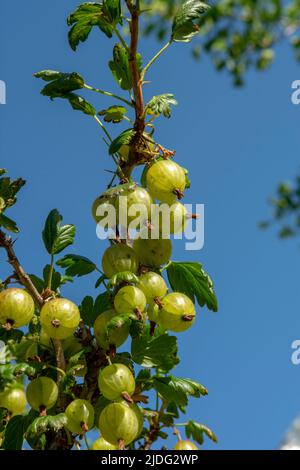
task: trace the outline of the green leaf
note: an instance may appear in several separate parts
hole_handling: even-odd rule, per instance
[[[74,243],[74,239],[76,230],[74,225],[69,225],[61,226],[62,219],[63,219],[59,212],[54,208],[49,214],[46,220],[43,232],[42,233],[44,244],[48,253],[53,255],[61,252],[68,246]]]
[[[115,79],[119,85],[123,90],[131,90],[133,85],[132,84],[132,78],[129,64],[129,60],[128,51],[120,44],[115,44],[113,51],[113,60],[109,61],[109,67]],[[139,71],[141,71],[142,65],[142,60],[140,54],[137,54],[136,58],[137,60],[137,64]]]
[[[57,265],[64,269],[67,276],[77,277],[76,276],[80,277],[88,274],[92,272],[96,269],[96,265],[89,259],[85,257],[79,255],[73,254],[67,254],[61,259],[56,262]]]
[[[122,145],[129,145],[131,142],[136,132],[132,129],[128,129],[124,131],[115,139],[113,141],[110,145],[109,149],[109,153],[110,155],[114,154],[118,152]]]
[[[179,406],[186,406],[188,403],[188,396],[194,396],[196,399],[203,395],[207,395],[207,390],[200,384],[190,379],[176,378],[178,377],[170,376],[168,377],[155,377],[153,381],[153,386],[167,402],[174,403]]]
[[[109,20],[111,24],[116,25],[120,22],[121,22],[121,4],[120,0],[103,0],[103,9],[106,16]]]
[[[106,6],[105,11],[102,4],[95,2],[90,2],[79,5],[77,9],[68,17],[67,22],[71,28],[68,35],[71,48],[75,51],[79,43],[86,41],[93,27],[98,27],[110,38],[113,34],[115,22],[111,23],[111,16],[116,14],[115,6],[113,6],[113,2],[106,1]]]
[[[49,97],[52,99],[59,97],[65,97],[65,95],[76,90],[84,88],[84,80],[82,76],[76,72],[68,73],[64,73],[56,71],[45,70],[34,74],[35,77],[43,79],[45,81],[50,82],[41,90],[41,94]]]
[[[4,441],[2,447],[6,450],[21,450],[23,445],[24,435],[24,427],[25,417],[21,415],[16,415],[11,418],[8,423],[5,430],[5,434]]]
[[[26,434],[26,438],[30,439],[35,438],[39,436],[49,430],[57,432],[64,427],[67,423],[67,418],[64,412],[54,416],[50,415],[36,418],[28,428]]]
[[[96,319],[100,314],[109,309],[112,308],[112,304],[110,295],[107,291],[100,294],[95,300],[95,302],[91,296],[86,296],[79,307],[80,312],[83,320],[85,324],[92,327]]]
[[[0,214],[0,226],[4,227],[4,229],[10,232],[17,233],[19,232],[19,230],[15,221],[14,221],[3,214]]]
[[[103,110],[98,113],[98,115],[103,116],[104,116],[104,121],[107,122],[118,123],[122,121],[127,111],[125,107],[115,105]]]
[[[45,286],[44,280],[43,280],[37,276],[32,274],[29,275],[29,276],[34,285],[40,294],[42,292]]]
[[[0,187],[1,209],[1,213],[7,208],[12,206],[16,203],[17,199],[16,195],[25,184],[27,182],[21,178],[15,180],[11,180],[11,178],[7,177],[2,177],[0,180]],[[1,175],[5,174],[7,172],[3,169]]]
[[[205,435],[211,440],[217,444],[218,440],[216,436],[211,429],[204,425],[192,420],[190,420],[185,427],[185,429],[186,435],[189,439],[190,437],[201,445],[203,444],[204,440],[204,435]]]
[[[193,37],[199,32],[199,27],[198,23],[202,16],[210,7],[210,6],[202,1],[198,0],[186,0],[179,8],[173,22],[172,31],[172,39],[179,42],[190,42]]]
[[[134,273],[127,271],[123,272],[118,273],[111,278],[110,278],[109,282],[109,286],[115,287],[118,283],[123,282],[129,283],[132,284],[138,284],[139,280],[137,276]]]
[[[95,116],[96,114],[96,109],[86,100],[82,97],[73,93],[71,93],[67,95],[63,97],[63,98],[67,99],[74,110],[82,111],[85,114],[91,116]]]
[[[173,94],[163,94],[161,95],[155,96],[151,98],[146,107],[148,111],[149,109],[154,115],[159,115],[163,114],[164,117],[169,118],[170,118],[171,114],[171,105],[176,105],[178,104],[176,100],[175,99]]]
[[[161,333],[159,329],[156,329],[154,336],[150,336],[149,331],[149,326],[147,325],[144,335],[139,338],[135,338],[132,340],[131,351],[132,357],[134,362],[147,368],[156,367],[166,371],[172,369],[179,361],[177,354],[177,338],[174,336],[170,336],[166,333]]]
[[[187,295],[194,302],[196,297],[198,304],[201,306],[207,305],[207,308],[217,313],[218,307],[217,299],[214,290],[214,286],[212,281],[208,274],[205,272],[200,263],[188,262],[172,262],[167,269],[168,279],[173,291],[181,292]]]

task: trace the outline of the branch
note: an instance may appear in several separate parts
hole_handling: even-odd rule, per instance
[[[1,229],[0,231],[0,246],[6,250],[8,261],[14,269],[16,276],[19,281],[29,292],[38,305],[42,307],[45,302],[43,298],[39,293],[31,280],[28,274],[26,273],[16,255],[13,247],[14,243],[11,238],[5,234]],[[61,341],[57,340],[53,340],[53,342],[56,358],[57,365],[59,369],[65,370],[66,365],[63,351]]]
[[[40,306],[44,305],[44,300],[37,290],[30,278],[26,273],[20,263],[16,255],[13,247],[14,243],[11,238],[6,236],[4,232],[0,229],[0,247],[5,249],[8,257],[8,261],[14,269],[17,277],[21,284],[29,291],[36,302]]]

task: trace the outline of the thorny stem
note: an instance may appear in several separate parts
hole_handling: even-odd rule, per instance
[[[91,86],[87,84],[84,84],[84,88],[88,89],[88,90],[96,92],[107,96],[112,97],[121,101],[128,105],[128,106],[133,107],[134,105],[130,102],[124,98],[117,95],[113,93],[102,90]]]

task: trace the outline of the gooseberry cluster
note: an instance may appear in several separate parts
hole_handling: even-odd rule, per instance
[[[201,0],[187,0],[176,14],[169,43],[142,70],[142,61],[137,49],[139,18],[143,11],[138,0],[125,0],[127,18],[117,0],[81,4],[68,19],[70,44],[73,50],[88,37],[92,28],[96,26],[109,37],[116,35],[120,43],[115,45],[109,67],[122,90],[129,91],[130,100],[88,85],[80,74],[45,70],[34,74],[48,83],[41,92],[52,99],[63,98],[74,108],[95,119],[109,140],[105,140],[116,167],[108,187],[92,204],[92,214],[99,230],[105,228],[113,234],[102,258],[102,266],[79,254],[67,254],[57,261],[56,256],[74,242],[75,229],[74,225],[62,225],[62,217],[56,209],[50,211],[41,236],[51,261],[43,270],[43,279],[26,273],[14,251],[14,241],[1,229],[17,231],[15,223],[2,214],[16,202],[16,194],[25,182],[2,177],[6,170],[0,169],[0,247],[5,248],[13,273],[0,286],[0,340],[4,340],[4,362],[0,364],[0,414],[3,423],[0,427],[0,448],[11,449],[10,440],[16,429],[22,434],[16,440],[18,444],[25,438],[31,448],[39,450],[80,448],[82,439],[93,450],[149,449],[159,438],[166,439],[168,427],[179,437],[175,450],[193,450],[197,448],[193,442],[182,439],[174,423],[183,411],[190,396],[197,397],[207,394],[207,390],[194,380],[174,377],[169,371],[178,364],[177,338],[169,332],[181,333],[192,327],[196,317],[194,299],[216,312],[217,305],[212,282],[199,263],[176,263],[171,261],[172,247],[171,235],[183,232],[190,216],[181,201],[189,184],[187,171],[174,161],[175,152],[166,149],[154,140],[155,121],[160,115],[170,117],[171,105],[178,104],[171,93],[155,96],[145,105],[143,95],[144,77],[150,66],[173,41],[190,41],[198,27],[198,21],[205,10]],[[66,282],[97,271],[101,274],[94,287],[103,289],[97,297],[86,296],[79,305],[61,295]],[[134,121],[125,115],[130,110],[116,105],[99,112],[75,91],[82,88],[119,100],[134,111]],[[201,443],[204,434],[216,441],[211,429],[191,420],[183,424],[187,436]],[[125,119],[133,125],[113,140],[99,116],[105,116],[104,121],[116,124]],[[118,27],[130,23],[131,44],[127,45]],[[92,430],[99,430],[100,436],[91,446],[87,434]],[[136,167],[143,167],[140,185],[134,181]],[[131,341],[130,354],[119,349],[130,337]],[[155,406],[142,406],[154,397]],[[8,287],[13,283],[20,284],[22,288]]]

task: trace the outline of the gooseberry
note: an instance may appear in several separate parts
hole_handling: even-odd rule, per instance
[[[104,439],[113,444],[116,445],[122,440],[126,446],[138,437],[140,430],[140,421],[136,411],[126,403],[120,402],[116,403],[112,403],[106,406],[100,414],[99,423],[99,428]]]
[[[138,286],[144,293],[146,297],[148,304],[164,296],[167,292],[168,288],[162,276],[154,272],[150,271],[143,274],[139,277],[139,282]]]
[[[131,397],[135,390],[135,381],[134,377],[132,373],[128,367],[122,364],[118,364],[114,363],[106,367],[100,371],[98,380],[99,388],[104,397],[112,401],[120,400],[125,398],[125,394],[129,397]]]
[[[192,441],[186,440],[179,440],[175,445],[173,449],[176,450],[198,450],[198,448]]]
[[[114,445],[105,440],[103,437],[100,437],[94,442],[92,446],[92,450],[99,450],[97,451],[104,450],[118,450],[118,445]]]
[[[152,197],[160,201],[170,204],[183,197],[183,193],[186,183],[186,178],[184,169],[174,162],[168,159],[164,160],[159,160],[150,167],[146,174],[147,187]]]
[[[139,263],[137,256],[134,251],[131,247],[123,243],[118,243],[107,248],[103,255],[102,262],[102,266],[104,274],[109,278],[120,272],[128,271],[134,273],[136,273],[138,269]]]
[[[77,434],[83,434],[92,428],[94,424],[94,409],[92,405],[87,400],[79,399],[75,399],[68,405],[65,411],[67,418],[67,427],[72,433]]]
[[[127,183],[110,189],[108,190],[95,200],[92,207],[92,213],[96,222],[105,227],[113,228],[120,223],[128,226],[136,217],[141,216],[141,222],[146,221],[149,217],[151,210],[152,199],[148,191],[144,188],[138,186],[134,183]]]
[[[114,316],[118,315],[115,310],[111,309],[104,312],[99,315],[96,319],[94,325],[94,333],[97,341],[99,345],[105,350],[109,350],[110,346],[120,347],[126,340],[129,334],[129,325],[123,325],[118,328],[112,329],[111,331],[107,331],[107,325]]]
[[[42,326],[45,331],[51,338],[58,339],[64,339],[72,335],[78,326],[80,319],[80,313],[78,307],[72,302],[66,299],[61,298],[57,298],[47,302],[42,308],[40,314],[40,318]]]
[[[181,332],[186,330],[190,328],[194,322],[196,313],[195,311],[195,307],[191,299],[184,294],[175,292],[169,294],[162,300],[162,304],[158,316],[158,323],[166,329],[171,330],[175,332]]]
[[[155,229],[157,225],[160,232],[164,238],[168,238],[172,234],[179,233],[183,231],[186,225],[188,219],[188,215],[187,210],[184,205],[178,202],[175,202],[170,205],[164,203],[159,205],[153,206],[151,218],[151,223]]]
[[[133,248],[139,258],[142,265],[154,267],[159,267],[164,264],[168,262],[172,254],[172,245],[171,240],[167,239],[151,239],[151,232],[148,230],[149,238],[144,238],[141,236],[134,240]]]
[[[34,313],[35,309],[34,301],[30,295],[24,289],[16,288],[11,288],[3,290],[0,294],[0,324],[4,326],[8,329],[13,328],[11,327],[17,328],[21,327],[29,323]]]
[[[136,287],[132,286],[123,286],[118,292],[115,297],[114,302],[114,306],[116,311],[120,314],[132,313],[136,313],[139,315],[145,310],[147,301],[145,296],[142,290]]]
[[[6,408],[12,415],[18,415],[23,413],[25,409],[27,401],[26,400],[26,395],[22,387],[15,385],[7,387],[4,391],[0,393],[0,407]]]
[[[55,404],[57,400],[58,396],[58,388],[56,384],[52,379],[48,377],[41,376],[29,382],[26,392],[27,401],[33,409],[42,413],[46,410],[52,408]]]

